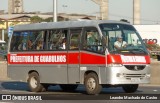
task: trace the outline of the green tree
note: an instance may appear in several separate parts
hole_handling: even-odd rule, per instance
[[[58,21],[68,21],[69,19],[68,18],[58,17]],[[49,17],[49,18],[43,20],[46,22],[53,22],[53,17]]]
[[[44,20],[46,22],[53,22],[53,17],[50,17]]]
[[[34,16],[30,18],[32,24],[33,23],[37,23],[45,21],[41,18],[42,17],[37,16]]]
[[[3,26],[4,22],[5,21],[0,20],[0,24],[2,24]]]
[[[15,21],[11,23],[10,26],[14,26],[20,23],[21,22]]]

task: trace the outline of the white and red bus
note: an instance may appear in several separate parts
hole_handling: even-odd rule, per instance
[[[150,57],[141,38],[138,33],[133,26],[127,23],[116,21],[102,21],[104,20],[96,21],[89,20],[87,21],[73,21],[50,23],[42,23],[22,25],[15,26],[13,34],[9,41],[8,58],[8,76],[12,79],[21,81],[28,82],[31,91],[36,92],[41,92],[47,90],[49,85],[54,85],[58,84],[64,90],[70,91],[71,90],[75,90],[79,84],[84,84],[87,94],[96,94],[100,93],[102,87],[121,86],[125,92],[135,92],[137,89],[139,84],[145,83],[149,83],[150,79]],[[118,49],[115,48],[115,42],[120,35],[125,43],[125,47]]]

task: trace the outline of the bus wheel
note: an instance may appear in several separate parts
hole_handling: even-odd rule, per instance
[[[123,90],[127,93],[131,93],[136,92],[138,88],[138,84],[128,84],[130,85],[126,85],[122,86]]]
[[[77,89],[78,85],[76,84],[61,84],[60,86],[63,91],[73,91]]]
[[[99,94],[101,91],[102,87],[103,86],[99,84],[98,76],[94,73],[90,73],[86,75],[84,82],[87,93],[88,94],[92,95]]]
[[[41,83],[40,82],[39,75],[35,72],[33,72],[29,74],[28,82],[30,90],[33,92],[37,92],[46,91],[43,89],[45,89]]]

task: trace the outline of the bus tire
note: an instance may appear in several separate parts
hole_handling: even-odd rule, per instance
[[[84,84],[86,89],[87,94],[91,95],[95,95],[100,93],[102,88],[102,85],[99,84],[99,80],[97,75],[94,73],[90,73],[88,74],[87,74],[84,80]]]
[[[76,84],[61,84],[60,87],[63,91],[75,91],[77,89],[78,85]]]
[[[28,83],[30,90],[30,91],[35,92],[39,92],[46,91],[42,84],[40,83],[40,79],[38,74],[35,72],[33,72],[29,74]]]
[[[128,85],[124,85],[122,86],[123,90],[127,93],[131,93],[136,92],[138,88],[138,84],[130,84]]]

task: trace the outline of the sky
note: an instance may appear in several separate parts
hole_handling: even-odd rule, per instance
[[[57,0],[58,2],[58,12],[61,13],[76,13],[92,15],[99,15],[99,10],[100,12],[99,6],[96,4],[91,0]],[[109,19],[112,20],[128,19],[132,24],[133,18],[133,0],[109,0]],[[141,24],[160,24],[160,0],[141,0]],[[37,11],[46,12],[52,12],[53,10],[53,0],[23,0],[24,4],[24,11],[27,12]],[[0,0],[0,10],[5,10],[7,13],[8,7],[8,0]]]

